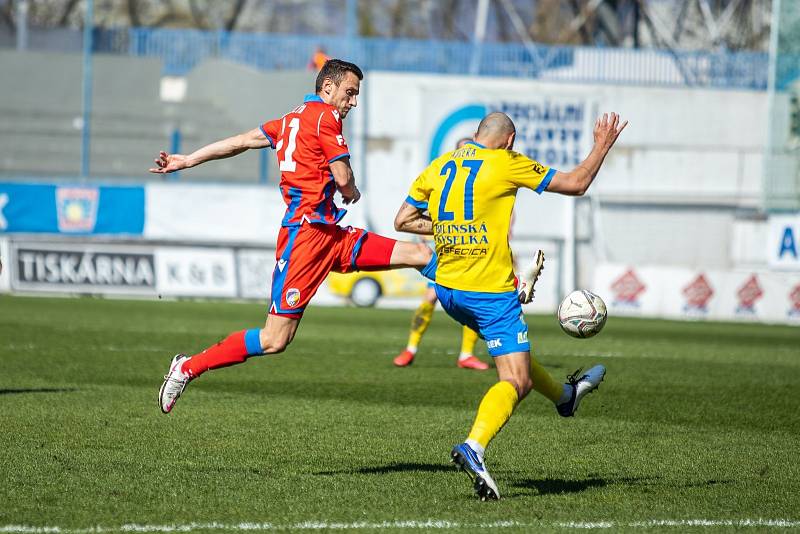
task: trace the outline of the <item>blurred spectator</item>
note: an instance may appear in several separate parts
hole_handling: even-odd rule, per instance
[[[321,46],[317,46],[313,55],[311,59],[308,64],[308,69],[311,70],[320,71],[326,62],[331,58],[326,54],[325,49]]]

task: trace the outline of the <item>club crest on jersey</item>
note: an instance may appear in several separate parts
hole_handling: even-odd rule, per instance
[[[339,121],[340,119],[339,112],[336,110],[332,110],[332,113],[336,120]]]
[[[296,288],[289,288],[286,292],[285,298],[286,302],[289,307],[295,307],[300,300],[300,290]]]

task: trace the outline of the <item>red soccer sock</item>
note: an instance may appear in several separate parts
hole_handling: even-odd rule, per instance
[[[358,270],[365,271],[380,271],[388,269],[391,262],[391,257],[397,241],[374,233],[368,232],[365,236],[357,255],[354,267]]]
[[[193,356],[182,365],[181,371],[190,375],[190,377],[195,378],[208,370],[220,368],[242,363],[251,355],[248,351],[245,336],[247,331],[243,330],[231,334],[220,342],[206,349],[202,352]]]

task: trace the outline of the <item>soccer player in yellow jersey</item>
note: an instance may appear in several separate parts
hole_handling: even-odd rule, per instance
[[[433,281],[429,283],[422,301],[413,314],[406,348],[393,359],[394,366],[406,367],[412,364],[415,358],[418,347],[431,321],[438,299]],[[474,347],[478,339],[478,333],[467,326],[462,327],[462,341],[460,353],[456,363],[459,368],[478,370],[489,370],[489,365],[477,358],[474,354]],[[473,140],[467,137],[457,140],[456,150]]]
[[[560,416],[573,416],[582,398],[598,387],[606,372],[602,365],[594,366],[585,373],[576,372],[564,383],[559,383],[531,356],[528,331],[514,283],[515,278],[507,235],[517,190],[524,187],[541,193],[545,191],[571,195],[583,195],[595,178],[605,157],[626,125],[615,113],[605,114],[596,121],[594,128],[594,146],[586,159],[570,172],[559,172],[512,150],[515,136],[515,126],[507,115],[495,111],[481,121],[472,143],[436,159],[415,180],[395,219],[396,230],[433,235],[438,259],[435,290],[443,308],[456,320],[475,329],[486,342],[489,354],[494,358],[499,380],[483,397],[468,438],[451,451],[452,460],[469,475],[480,500],[499,499],[500,493],[484,462],[484,453],[489,443],[508,420],[517,404],[533,389],[553,401]]]

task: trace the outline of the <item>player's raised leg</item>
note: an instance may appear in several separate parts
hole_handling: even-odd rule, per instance
[[[522,304],[526,304],[532,301],[534,294],[535,285],[540,275],[544,268],[545,257],[543,251],[537,250],[531,265],[517,276],[518,284],[518,289],[519,299]]]
[[[276,354],[284,351],[293,339],[304,310],[338,258],[343,243],[356,243],[360,234],[329,225],[304,225],[297,227],[282,228],[279,234],[276,255],[276,266],[273,272],[269,313],[264,328],[256,328],[234,332],[218,343],[193,356],[178,355],[173,359],[159,394],[159,405],[164,413],[170,412],[190,381],[208,371],[242,363],[252,356],[264,354]]]
[[[534,357],[530,358],[530,366],[531,388],[553,402],[559,414],[564,417],[573,416],[577,410],[581,399],[598,388],[605,375],[605,367],[601,365],[592,366],[585,374],[579,369],[569,376],[566,383],[558,382]]]
[[[234,332],[216,344],[193,356],[178,354],[172,359],[170,367],[159,392],[159,405],[163,413],[169,413],[190,382],[207,371],[243,363],[248,357],[266,354],[276,354],[284,351],[291,342],[301,319],[276,315],[269,315],[264,328],[256,328]]]
[[[341,262],[348,265],[343,272],[350,270],[373,271],[389,270],[403,268],[414,268],[431,281],[435,281],[436,270],[438,265],[438,259],[436,253],[423,243],[416,243],[392,239],[370,232],[366,232],[353,249],[353,259],[348,262]]]
[[[564,417],[570,417],[574,415],[578,408],[580,402],[583,397],[599,388],[599,384],[603,381],[606,371],[604,365],[595,365],[584,373],[582,373],[580,368],[571,375],[568,376],[568,381],[564,386],[569,389],[569,399],[563,402],[558,403],[556,407],[559,414]]]

